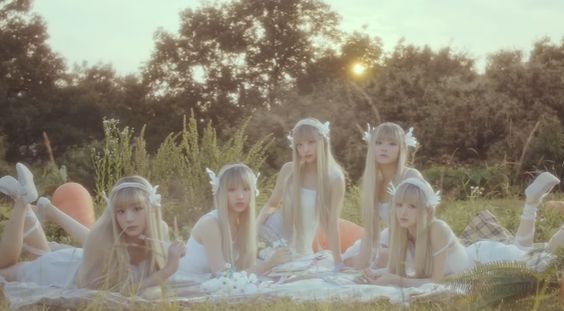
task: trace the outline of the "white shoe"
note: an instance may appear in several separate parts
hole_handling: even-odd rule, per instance
[[[40,208],[44,208],[48,207],[51,203],[49,199],[45,197],[40,197],[37,201],[37,206]]]
[[[45,218],[46,208],[51,204],[50,200],[47,198],[43,196],[38,199],[36,203],[37,207],[35,213],[40,223],[44,224]]]
[[[1,178],[0,179],[0,192],[12,197],[18,196],[18,192],[21,187],[19,183],[14,177],[8,175]]]
[[[16,169],[18,177],[18,180],[21,186],[19,194],[24,198],[27,203],[31,203],[38,199],[38,193],[33,179],[33,175],[29,169],[24,165],[20,163],[16,163]]]
[[[525,189],[526,201],[529,204],[533,204],[540,203],[544,196],[550,192],[554,186],[560,183],[560,180],[555,176],[548,172],[543,172],[537,176],[533,182]]]

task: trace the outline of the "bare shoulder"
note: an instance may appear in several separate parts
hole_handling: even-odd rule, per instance
[[[220,234],[220,229],[218,220],[214,217],[212,217],[205,215],[199,219],[191,231],[191,235],[195,237],[197,240],[201,240],[205,236],[216,234]]]
[[[448,236],[452,233],[452,229],[450,227],[445,221],[437,219],[435,219],[431,224],[431,226],[430,231],[432,239],[434,237],[440,238],[444,237],[448,238]]]
[[[293,162],[286,162],[282,167],[280,170],[279,175],[283,176],[287,176],[292,172],[293,166]]]
[[[339,170],[333,170],[329,175],[329,181],[332,186],[344,187],[345,183],[345,178],[343,173]]]

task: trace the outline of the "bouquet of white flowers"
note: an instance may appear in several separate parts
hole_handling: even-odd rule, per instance
[[[240,272],[236,272],[229,263],[227,263],[223,272],[222,272],[216,277],[206,281],[201,284],[201,288],[208,294],[221,295],[234,295],[253,294],[257,293],[260,283],[255,274],[249,274],[245,271]]]
[[[281,239],[277,240],[268,242],[262,241],[258,242],[258,258],[263,261],[269,259],[274,253],[278,248],[287,247],[288,245],[287,241],[284,239]]]

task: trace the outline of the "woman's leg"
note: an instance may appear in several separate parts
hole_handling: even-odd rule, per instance
[[[542,202],[542,200],[552,189],[556,185],[560,182],[555,176],[547,172],[543,172],[535,178],[535,180],[525,189],[526,200],[521,217],[519,226],[515,238],[514,245],[525,247],[532,247],[534,236],[535,231],[536,213],[538,205]]]
[[[5,268],[1,268],[0,271],[0,276],[2,276],[5,280],[10,282],[17,281],[17,274],[18,266],[22,263],[16,263],[16,264],[9,266]]]
[[[21,254],[23,242],[23,232],[24,228],[26,211],[28,207],[24,200],[18,197],[15,202],[9,219],[5,226],[0,242],[0,252],[3,256],[0,256],[0,268],[5,268],[16,264]]]
[[[45,197],[40,197],[37,203],[38,207],[41,211],[47,220],[51,221],[58,225],[70,235],[72,239],[78,242],[82,246],[83,246],[89,233],[89,229],[65,213],[60,210],[56,207]]]
[[[32,207],[28,205],[26,212],[25,222],[23,236],[23,249],[29,253],[33,258],[37,258],[47,252],[51,251],[46,235],[36,215],[31,208]]]
[[[551,238],[548,243],[548,247],[553,254],[557,249],[564,247],[564,225],[562,225],[559,229]]]

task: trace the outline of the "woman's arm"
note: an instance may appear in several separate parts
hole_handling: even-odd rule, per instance
[[[342,261],[340,249],[340,241],[338,221],[340,214],[344,198],[345,188],[344,176],[340,175],[331,180],[331,204],[329,212],[329,221],[327,230],[326,234],[330,250],[332,252],[335,264],[338,265],[342,264]]]
[[[184,256],[186,250],[184,242],[180,241],[175,241],[169,246],[168,251],[167,262],[165,266],[161,269],[155,272],[146,278],[142,281],[140,289],[142,290],[153,286],[157,286],[161,285],[167,281],[178,269],[180,258]]]
[[[271,257],[267,260],[256,264],[248,269],[247,268],[247,272],[264,275],[269,272],[272,268],[276,266],[287,262],[291,260],[292,256],[291,252],[289,248],[285,247],[286,248],[281,248],[276,250]]]
[[[194,228],[196,240],[201,236],[201,243],[204,247],[208,256],[209,266],[212,273],[217,273],[223,271],[227,262],[222,250],[222,240],[219,225],[215,219],[208,218],[203,220]],[[291,253],[289,249],[285,248],[277,249],[269,260],[259,263],[247,269],[247,272],[259,274],[264,274],[270,271],[275,266],[286,262],[291,259]]]
[[[292,162],[287,162],[289,163],[284,164],[279,173],[276,180],[275,186],[265,206],[261,209],[257,218],[257,225],[260,226],[265,222],[271,208],[278,208],[283,198],[284,190],[284,181],[286,180],[292,169]]]
[[[204,247],[208,258],[208,263],[212,273],[217,273],[223,271],[227,262],[225,255],[222,248],[222,241],[221,230],[216,219],[209,217],[198,222],[194,228],[192,234],[195,239]]]

